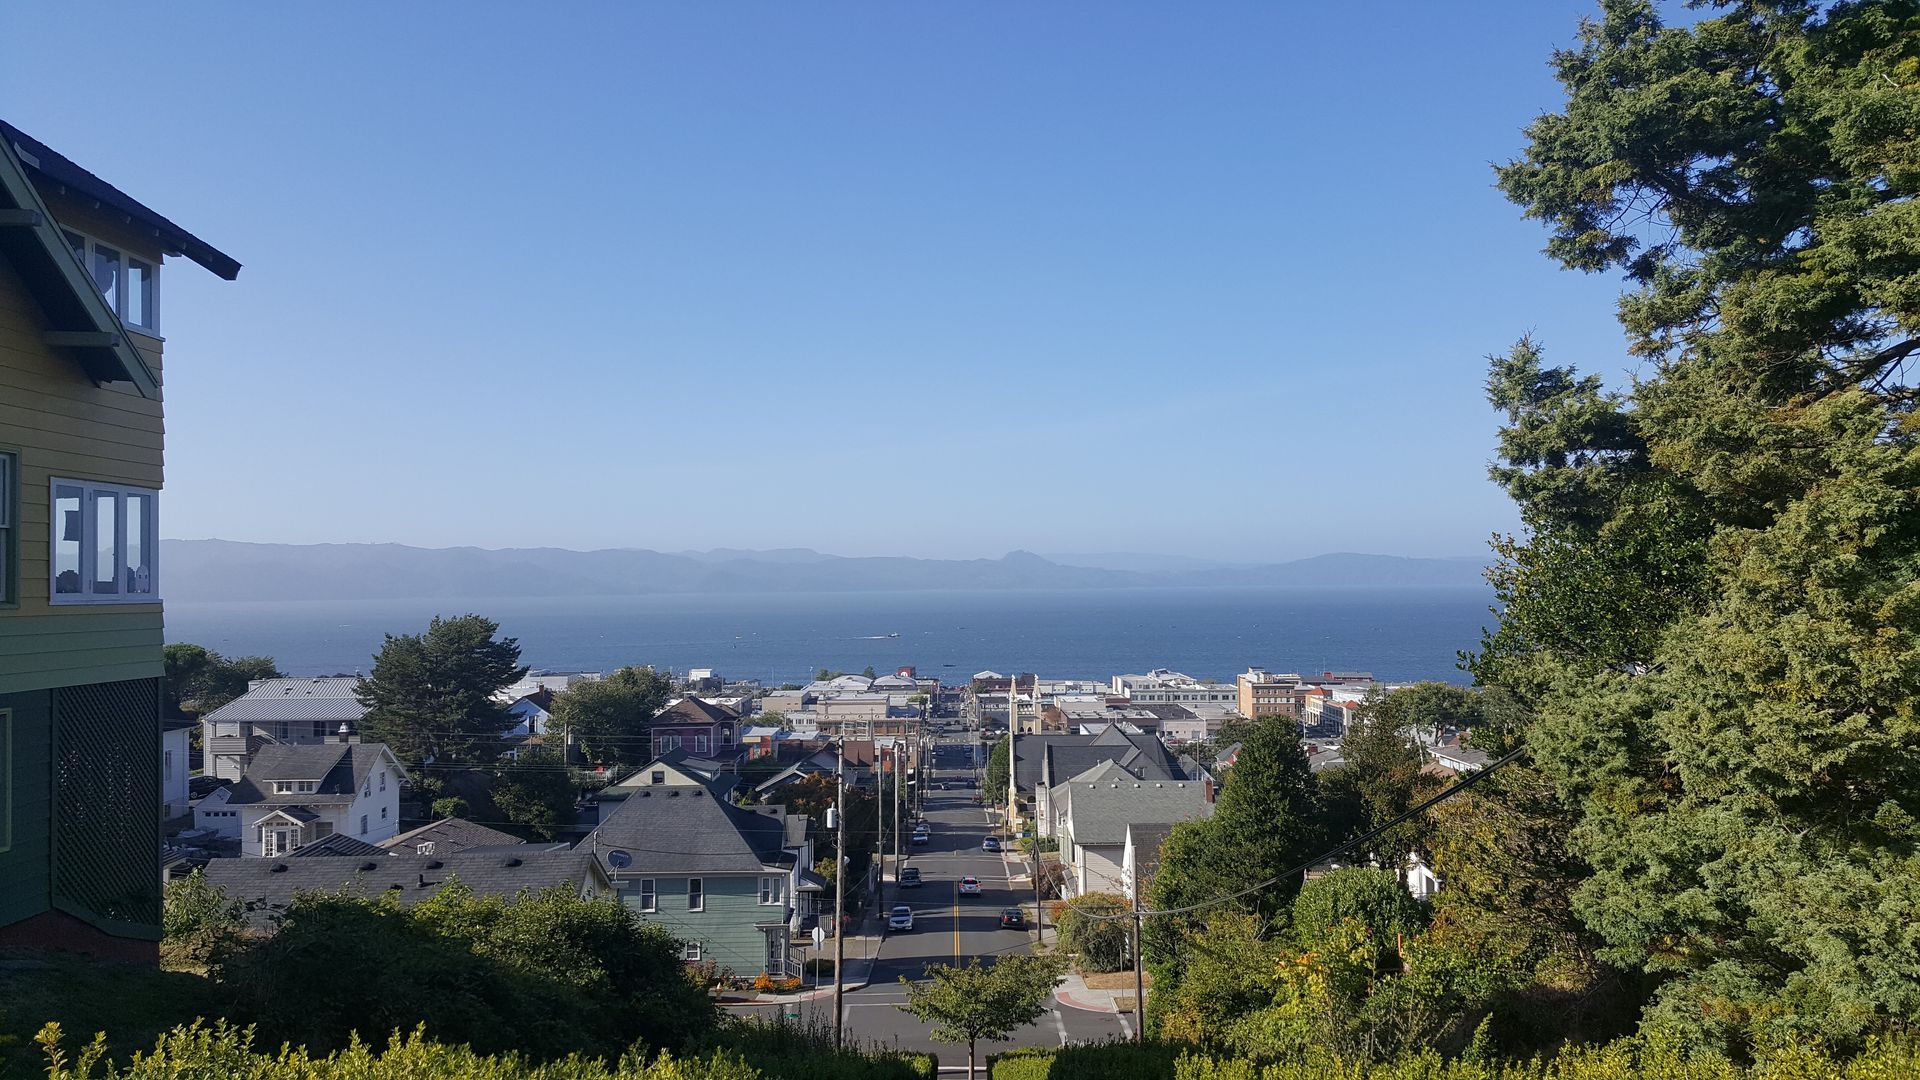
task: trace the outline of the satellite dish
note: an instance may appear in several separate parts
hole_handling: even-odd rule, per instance
[[[608,865],[615,869],[624,869],[632,866],[632,857],[627,851],[615,849],[608,852],[607,859]]]

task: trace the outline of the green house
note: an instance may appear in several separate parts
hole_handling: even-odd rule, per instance
[[[135,959],[156,959],[160,925],[162,595],[158,548],[164,436],[160,292],[171,260],[181,256],[230,281],[240,264],[45,145],[0,121],[0,946],[57,947]]]
[[[664,926],[683,942],[683,957],[691,962],[711,962],[742,978],[764,973],[783,978],[800,973],[793,937],[813,911],[822,882],[810,872],[811,850],[804,817],[789,818],[782,807],[737,807],[703,783],[674,783],[670,770],[647,767],[638,772],[624,799],[581,845],[601,859],[621,900],[646,920]]]

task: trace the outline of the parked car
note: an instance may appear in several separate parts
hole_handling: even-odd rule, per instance
[[[1000,917],[1000,924],[1002,928],[1015,929],[1026,929],[1027,925],[1022,908],[1010,907],[1002,910]]]
[[[982,850],[989,852],[997,852],[1001,850],[1001,846],[998,838],[992,836],[988,836],[982,840]]]
[[[962,878],[960,882],[959,891],[962,895],[979,895],[981,891],[981,884],[976,877],[970,875]]]
[[[900,887],[918,887],[923,884],[921,870],[917,867],[907,867],[900,870],[898,882]]]
[[[913,913],[911,907],[904,905],[897,905],[891,909],[888,922],[888,930],[910,931],[913,927]]]

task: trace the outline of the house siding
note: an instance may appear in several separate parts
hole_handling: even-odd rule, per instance
[[[758,925],[787,921],[788,904],[762,905],[758,902],[760,875],[703,875],[705,909],[696,913],[686,908],[687,875],[655,876],[657,897],[656,912],[639,912],[639,893],[634,880],[645,875],[637,874],[621,878],[620,897],[647,922],[658,924],[683,941],[697,941],[702,945],[703,961],[715,962],[737,976],[750,977],[766,971],[766,936]],[[783,889],[791,884],[784,871],[772,871],[783,880]]]
[[[0,259],[0,449],[18,456],[17,598],[0,606],[0,695],[68,686],[158,677],[162,674],[163,617],[160,603],[55,607],[49,604],[50,481],[55,476],[160,489],[162,484],[164,421],[161,401],[144,399],[125,385],[94,386],[74,361],[41,343],[40,334],[50,328],[12,264]],[[160,368],[160,342],[144,335],[129,335],[157,375]],[[76,226],[155,259],[110,229]]]

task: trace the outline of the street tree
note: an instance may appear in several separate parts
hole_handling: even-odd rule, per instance
[[[1131,907],[1126,897],[1111,893],[1091,892],[1075,897],[1064,904],[1057,922],[1059,946],[1061,952],[1075,954],[1080,971],[1094,973],[1115,972],[1131,965],[1130,939],[1132,934]]]
[[[553,720],[588,763],[611,765],[639,765],[651,759],[651,727],[653,718],[671,699],[673,691],[671,680],[650,667],[625,666],[598,680],[580,681],[554,697]]]
[[[460,762],[491,763],[500,756],[502,733],[514,723],[506,705],[495,698],[499,691],[523,677],[528,669],[520,664],[517,638],[495,639],[499,624],[475,614],[452,618],[434,617],[425,633],[416,635],[387,635],[369,674],[355,687],[358,700],[367,710],[361,729],[369,741],[386,742],[403,761],[446,764]]]
[[[965,966],[929,965],[924,983],[900,977],[908,1000],[897,1008],[935,1026],[931,1037],[942,1042],[966,1042],[968,1049],[968,1076],[974,1076],[978,1041],[1008,1039],[1016,1030],[1031,1024],[1044,1015],[1056,984],[1067,969],[1065,959],[1051,954],[1003,956],[984,967],[978,957]]]
[[[985,773],[983,801],[990,805],[1001,805],[1007,800],[1010,778],[1010,765],[1012,737],[996,740],[989,753]]]

